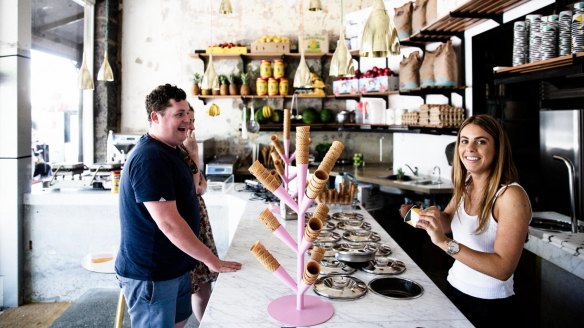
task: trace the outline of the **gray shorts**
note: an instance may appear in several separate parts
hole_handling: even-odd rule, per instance
[[[131,326],[134,328],[151,327],[165,327],[172,328],[177,323],[188,319],[192,313],[191,300],[191,280],[190,275],[188,272],[175,279],[160,281],[148,281],[138,280],[117,276],[124,294],[131,320]]]

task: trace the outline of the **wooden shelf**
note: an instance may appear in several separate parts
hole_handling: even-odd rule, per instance
[[[500,68],[494,71],[495,84],[521,82],[536,79],[542,79],[560,77],[564,77],[574,75],[582,75],[584,72],[584,51],[579,53],[571,54],[545,60],[509,67]]]
[[[257,59],[257,60],[269,58],[300,58],[302,54],[298,53],[247,53],[243,54],[212,54],[214,59],[241,59],[245,58],[250,59]],[[334,53],[305,53],[304,55],[306,59],[321,59],[325,57],[332,57]],[[190,57],[195,58],[207,59],[212,55],[210,54],[204,53],[204,50],[198,50],[193,53],[191,53]],[[359,57],[359,50],[351,50],[350,53],[352,57]]]
[[[502,17],[503,13],[512,9],[529,1],[530,0],[492,0],[488,1],[480,0],[469,0],[451,12],[422,28],[420,32],[416,33],[409,38],[409,41],[414,41],[437,42],[448,40],[452,35],[461,36],[466,30],[490,19],[502,24]]]
[[[442,128],[430,127],[410,126],[396,125],[374,124],[344,123],[345,124],[335,123],[326,123],[328,124],[318,123],[307,124],[300,122],[291,122],[291,128],[293,129],[298,126],[304,126],[309,125],[312,131],[335,131],[358,132],[387,133],[401,132],[408,133],[419,133],[445,135],[456,135],[457,131],[457,128]],[[282,123],[273,123],[260,123],[260,130],[265,132],[270,131],[282,131],[283,127]]]

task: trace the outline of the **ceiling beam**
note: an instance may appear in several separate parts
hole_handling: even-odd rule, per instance
[[[72,16],[66,17],[57,21],[42,25],[36,28],[34,32],[37,33],[42,33],[59,28],[60,27],[77,23],[83,20],[84,18],[84,13],[79,13],[79,14]]]

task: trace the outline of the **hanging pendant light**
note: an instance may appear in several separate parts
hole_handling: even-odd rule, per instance
[[[219,13],[223,15],[227,15],[232,14],[232,6],[230,0],[222,0],[220,6]]]
[[[345,36],[343,22],[344,22],[343,15],[343,1],[341,0],[341,23],[340,34],[336,49],[332,57],[329,73],[330,76],[337,76],[354,75],[354,71],[353,60],[351,55],[346,45],[345,40]]]
[[[218,77],[213,63],[213,56],[209,54],[209,62],[206,70],[204,73],[203,78],[201,84],[201,88],[209,90],[210,89],[219,89]]]
[[[392,19],[387,15],[383,1],[384,0],[377,0],[377,1],[372,11],[365,24],[362,36],[361,50],[360,57],[386,57],[390,55],[400,55],[400,47],[397,32]]]
[[[109,0],[106,0],[105,7],[105,13],[106,19],[105,23],[104,44],[104,59],[97,76],[97,81],[114,81],[113,71],[109,63],[108,56],[108,49],[109,15]]]
[[[311,11],[322,11],[322,7],[321,2],[320,0],[310,0],[309,7],[308,9]]]
[[[94,88],[93,79],[91,74],[86,63],[85,55],[85,51],[84,50],[81,68],[79,74],[79,83],[80,89],[87,90],[93,90]]]
[[[306,62],[304,54],[304,53],[303,49],[301,52],[301,56],[299,64],[294,77],[294,81],[293,86],[296,88],[307,88],[311,86],[310,75],[310,70]]]

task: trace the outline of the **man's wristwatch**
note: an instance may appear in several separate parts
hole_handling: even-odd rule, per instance
[[[448,242],[447,247],[447,253],[451,256],[455,255],[456,254],[460,251],[460,246],[458,242],[454,240],[452,240]]]

